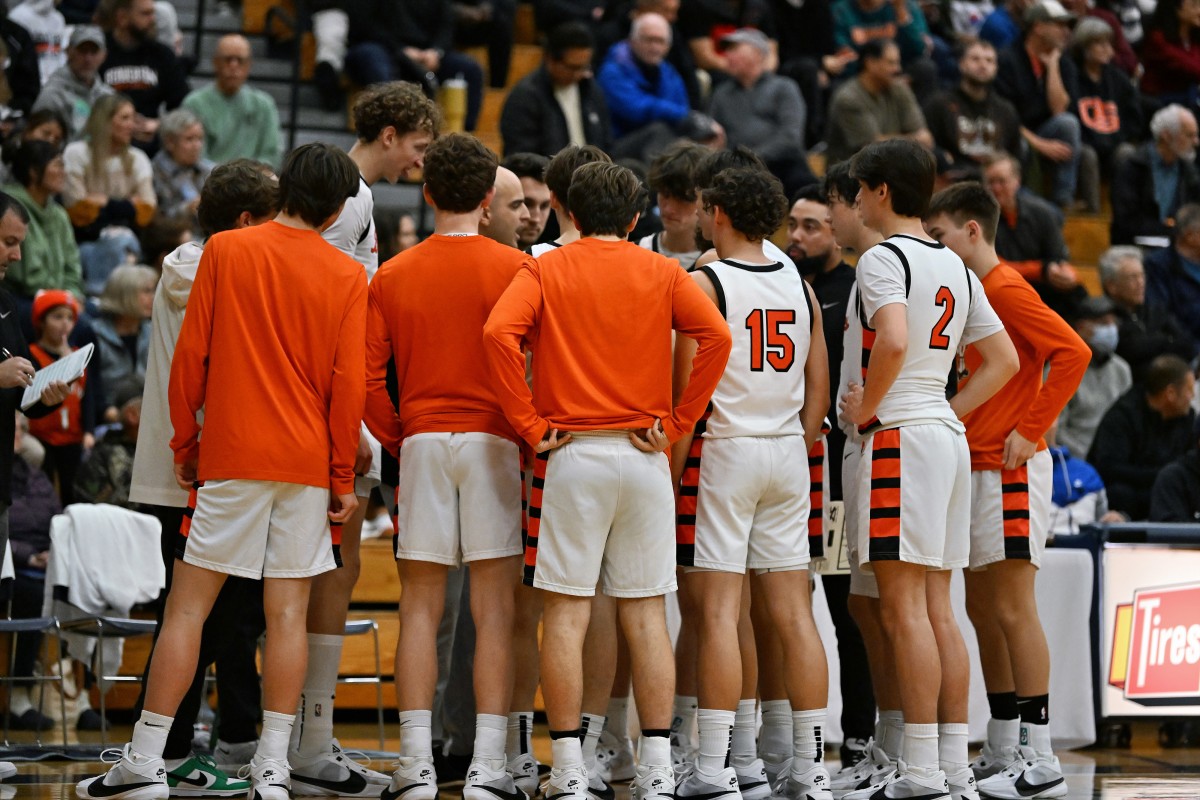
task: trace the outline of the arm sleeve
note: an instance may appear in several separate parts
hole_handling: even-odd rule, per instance
[[[1004,326],[991,304],[982,285],[975,274],[967,270],[966,275],[971,284],[970,295],[970,303],[961,341],[961,345],[968,345],[1004,330]]]
[[[536,327],[541,315],[543,300],[539,266],[534,260],[528,260],[518,272],[493,309],[484,327],[483,343],[498,401],[515,431],[532,446],[537,446],[549,428],[549,421],[539,416],[533,404],[532,393],[525,379],[526,361],[522,346],[528,332]]]
[[[198,459],[200,426],[196,418],[205,403],[209,350],[211,339],[214,300],[216,289],[219,237],[209,240],[204,250],[188,302],[188,306],[172,358],[168,391],[170,417],[174,432],[170,444],[177,464]]]
[[[881,247],[873,247],[860,258],[857,268],[857,282],[859,295],[867,321],[871,322],[879,309],[886,305],[897,303],[907,306],[908,302],[905,271],[903,265],[891,251]]]
[[[382,299],[383,287],[387,284],[377,276],[370,286],[368,293],[366,357],[366,401],[364,417],[369,430],[389,452],[394,453],[398,451],[402,435],[402,424],[387,389],[386,383],[387,367],[393,351],[390,333],[383,310],[384,303]]]
[[[367,292],[366,274],[361,270],[356,273],[354,290],[349,297],[338,336],[334,359],[328,415],[329,432],[331,439],[330,485],[333,493],[340,495],[354,493],[354,465],[364,409],[366,388],[365,384]]]
[[[837,49],[849,48],[856,49],[851,33],[853,25],[853,13],[848,2],[834,2],[832,6],[833,38]]]
[[[696,341],[697,346],[688,383],[673,410],[670,419],[661,421],[664,432],[671,441],[675,441],[694,428],[696,422],[704,412],[711,397],[725,370],[732,344],[729,326],[717,307],[687,272],[676,269],[673,276],[672,299],[672,317],[674,330]]]

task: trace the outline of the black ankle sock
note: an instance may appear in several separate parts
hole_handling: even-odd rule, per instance
[[[1048,694],[1038,696],[1017,698],[1017,704],[1019,711],[1019,717],[1022,723],[1042,725],[1048,724]]]
[[[669,738],[671,734],[670,729],[642,729],[641,734],[643,737],[652,738],[656,737]]]
[[[1019,718],[1018,698],[1015,691],[1010,692],[988,693],[987,697],[990,709],[990,714],[993,719],[1000,720],[1014,720]]]
[[[583,728],[576,728],[576,729],[561,731],[550,730],[549,734],[552,741],[571,738],[582,738],[585,732]]]

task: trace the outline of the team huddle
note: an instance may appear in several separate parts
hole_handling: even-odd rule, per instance
[[[860,253],[837,364],[827,350],[822,304],[798,267],[769,240],[790,211],[781,184],[748,150],[711,152],[694,170],[699,256],[689,271],[654,246],[627,241],[648,199],[640,179],[596,148],[571,146],[550,160],[546,180],[563,235],[529,255],[479,234],[498,185],[496,156],[471,135],[447,133],[424,150],[424,197],[434,210],[434,234],[368,274],[320,239],[371,181],[339,150],[318,143],[293,150],[279,175],[280,213],[271,223],[214,234],[206,245],[171,367],[170,402],[177,479],[193,491],[163,628],[133,739],[109,773],[79,783],[78,796],[163,800],[173,791],[163,743],[193,672],[202,623],[227,574],[263,578],[267,633],[263,673],[263,730],[241,787],[252,800],[283,800],[292,793],[432,800],[438,796],[431,717],[438,675],[437,638],[449,569],[469,563],[475,638],[475,749],[462,792],[466,800],[612,800],[612,782],[630,781],[634,800],[826,800],[1065,797],[1067,788],[1048,736],[1049,658],[1032,591],[1049,521],[1050,470],[1043,436],[1079,382],[1089,349],[994,252],[999,206],[979,184],[960,184],[934,195],[935,160],[906,139],[874,143],[828,173],[822,193],[837,244]],[[306,679],[304,652],[312,652],[310,582],[338,564],[337,530],[355,517],[372,442],[399,459],[394,495],[401,626],[395,669],[400,725],[399,761],[390,776],[345,759],[328,735],[299,754],[294,739],[333,725]],[[865,643],[880,718],[862,759],[831,774],[822,757],[829,675],[810,600],[810,566],[819,553],[824,474],[840,470],[851,571],[849,607]],[[993,713],[982,755],[971,761],[967,744],[968,656],[950,605],[950,574],[963,568]],[[541,681],[554,757],[546,777],[531,749],[534,692]],[[832,421],[847,438],[841,463],[827,463],[823,441]],[[677,591],[684,632],[675,646],[668,632],[665,597]],[[641,733],[634,748],[620,702],[631,684]],[[690,673],[696,700],[680,708],[675,680]]]

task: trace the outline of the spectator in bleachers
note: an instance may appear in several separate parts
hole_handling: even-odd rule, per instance
[[[831,162],[846,160],[868,143],[890,137],[910,138],[928,147],[932,147],[933,139],[913,92],[903,80],[898,47],[892,41],[875,39],[864,44],[860,50],[861,69],[854,79],[845,81],[833,94],[828,113],[827,155]]]
[[[96,444],[90,456],[81,466],[75,478],[74,492],[78,502],[103,503],[137,509],[137,504],[131,503],[129,497],[133,476],[133,465],[140,424],[144,377],[130,377],[122,380],[115,389],[112,402],[118,410],[118,426],[110,427],[102,440]]]
[[[7,6],[0,3],[0,38],[4,47],[3,59],[4,71],[3,78],[7,83],[6,97],[0,98],[0,103],[11,112],[29,113],[41,87],[37,49],[35,43],[26,29],[8,17]]]
[[[1111,177],[1118,148],[1125,144],[1141,140],[1143,131],[1141,101],[1131,79],[1112,63],[1115,50],[1113,29],[1106,22],[1094,17],[1085,17],[1079,21],[1072,35],[1070,44],[1071,54],[1078,68],[1078,94],[1073,100],[1072,110],[1080,120],[1082,144],[1095,150],[1102,175]]]
[[[64,289],[71,292],[81,303],[85,298],[79,250],[68,214],[55,197],[64,190],[65,170],[61,147],[42,141],[26,141],[18,147],[11,160],[12,183],[4,185],[4,191],[20,203],[30,217],[20,259],[8,268],[4,284],[17,300],[23,316],[27,315],[37,292],[44,289]]]
[[[579,22],[594,28],[602,21],[606,10],[606,0],[534,0],[535,20],[539,29],[547,31],[569,22]]]
[[[483,77],[481,66],[471,58],[454,50],[454,17],[450,4],[442,0],[406,0],[402,4],[385,0],[354,0],[340,4],[349,17],[349,44],[345,69],[351,79],[364,86],[400,79],[421,84],[431,93],[439,84],[455,78],[464,78],[467,86],[466,130],[473,131],[482,105]]]
[[[713,117],[723,129],[729,147],[745,146],[754,151],[780,180],[788,196],[816,181],[808,166],[804,144],[805,110],[804,101],[794,81],[774,73],[768,65],[771,54],[769,39],[760,31],[747,28],[735,31],[722,39],[722,48],[731,80],[721,83],[713,92],[711,111]]]
[[[1192,203],[1180,208],[1176,216],[1172,246],[1152,251],[1145,259],[1147,301],[1166,307],[1186,327],[1194,340],[1200,343],[1200,205]]]
[[[151,328],[150,319],[158,278],[157,271],[143,265],[124,265],[114,269],[106,284],[99,302],[100,316],[93,321],[104,393],[101,404],[103,419],[108,422],[117,421],[121,407],[119,394],[122,386],[131,378],[144,380],[150,344]]]
[[[417,244],[420,240],[415,219],[411,213],[376,207],[373,213],[378,240],[379,254],[379,263],[383,264],[401,252]]]
[[[985,40],[974,40],[963,45],[959,60],[960,81],[954,89],[935,95],[924,107],[923,112],[935,143],[952,161],[951,170],[958,179],[980,179],[983,163],[999,154],[1019,155],[1021,142],[1020,119],[1013,105],[994,91],[997,68],[997,55],[994,46]]]
[[[67,123],[67,137],[74,139],[80,136],[95,103],[102,97],[113,94],[114,90],[100,78],[99,71],[107,56],[104,34],[98,27],[87,25],[75,26],[70,36],[65,64],[50,76],[33,106],[34,111],[50,110]]]
[[[55,0],[25,0],[14,5],[9,12],[9,19],[24,28],[30,35],[37,53],[40,83],[44,86],[50,75],[66,64],[67,29],[64,17],[57,9]]]
[[[1072,456],[1067,447],[1058,445],[1056,436],[1058,428],[1057,421],[1044,435],[1053,464],[1053,478],[1050,515],[1050,532],[1055,535],[1079,533],[1080,527],[1087,524],[1128,521],[1122,513],[1109,510],[1107,494],[1103,481],[1095,468],[1082,458]]]
[[[720,39],[734,29],[753,28],[762,31],[768,38],[771,50],[767,65],[774,70],[778,64],[778,47],[777,26],[768,0],[681,0],[679,30],[686,39],[697,67],[711,74],[715,82],[722,80],[729,71],[725,56],[719,49]]]
[[[1145,33],[1143,23],[1143,0],[1095,0],[1096,6],[1108,11],[1119,21],[1124,37],[1136,53],[1144,39]],[[1154,3],[1149,3],[1151,8]]]
[[[657,14],[665,18],[671,27],[671,44],[666,56],[666,62],[670,63],[680,75],[687,90],[690,107],[700,109],[705,101],[701,91],[695,62],[686,37],[682,34],[678,19],[682,0],[625,0],[616,5],[610,19],[596,30],[597,44],[594,56],[597,62],[604,58],[613,45],[628,38],[633,20],[644,14]]]
[[[1074,269],[1068,262],[1069,255],[1062,232],[1063,220],[1061,212],[1051,204],[1022,188],[1019,161],[1005,153],[990,160],[984,167],[985,184],[1002,207],[997,231],[996,248],[999,255],[1030,282],[1049,306],[1064,316],[1067,306],[1085,292]]]
[[[196,216],[170,216],[157,213],[151,223],[141,232],[140,237],[144,258],[143,263],[157,270],[161,270],[162,263],[166,256],[184,244],[197,238],[199,226]]]
[[[1055,204],[1064,209],[1072,205],[1075,195],[1082,152],[1079,120],[1069,111],[1078,94],[1077,70],[1069,57],[1063,57],[1070,32],[1069,24],[1075,19],[1057,0],[1042,0],[1025,11],[1026,32],[1024,39],[1016,41],[1000,53],[996,89],[1017,108],[1022,124],[1022,134],[1032,150],[1048,164],[1055,165],[1053,182],[1048,182],[1047,195]]]
[[[1126,38],[1123,27],[1119,19],[1113,12],[1095,5],[1093,0],[1061,0],[1065,8],[1076,16],[1080,23],[1090,18],[1101,22],[1108,28],[1113,52],[1111,59],[1113,65],[1128,78],[1132,79],[1139,76],[1139,63],[1136,54]]]
[[[566,146],[591,144],[607,151],[611,143],[611,127],[608,110],[601,89],[591,78],[594,38],[588,28],[580,23],[568,23],[551,31],[547,38],[543,65],[513,86],[504,104],[500,121],[504,155],[530,151],[550,158]]]
[[[1144,72],[1141,81],[1141,90],[1147,95],[1163,102],[1179,103],[1194,108],[1197,100],[1197,86],[1200,82],[1200,4],[1194,0],[1159,0],[1145,26],[1146,36],[1141,50]]]
[[[545,169],[549,162],[546,157],[531,153],[516,153],[504,159],[501,165],[516,174],[520,180],[529,216],[527,221],[518,231],[519,248],[528,251],[541,237],[546,227],[550,213],[550,191],[545,182]]]
[[[66,124],[58,114],[47,109],[33,111],[25,121],[25,125],[21,130],[18,143],[29,141],[43,141],[60,147],[65,147],[68,133]]]
[[[612,154],[616,157],[630,157],[647,161],[680,136],[702,140],[718,140],[723,132],[706,116],[692,111],[683,78],[665,58],[671,46],[672,29],[667,20],[658,14],[648,13],[639,16],[633,21],[628,39],[611,47],[599,70],[597,80],[604,93],[613,126]]]
[[[1189,361],[1196,355],[1197,345],[1188,332],[1167,308],[1159,304],[1146,302],[1146,284],[1142,249],[1133,246],[1119,245],[1107,249],[1099,260],[1100,276],[1104,293],[1113,301],[1119,323],[1119,342],[1116,352],[1132,367],[1134,383],[1140,383],[1150,362],[1159,355],[1173,354]]]
[[[1183,205],[1200,201],[1200,173],[1195,164],[1197,148],[1200,143],[1200,130],[1193,112],[1178,104],[1171,104],[1155,113],[1149,124],[1152,140],[1131,151],[1124,151],[1117,156],[1111,189],[1113,213],[1110,238],[1113,244],[1134,244],[1139,237],[1168,237],[1176,224],[1176,215]]]
[[[178,108],[189,91],[184,69],[173,51],[155,39],[155,0],[102,0],[97,10],[97,19],[106,36],[107,55],[99,73],[105,83],[129,97],[135,109],[134,143],[151,155],[158,150],[159,143],[157,137],[160,114]]]
[[[456,43],[467,46],[486,45],[488,50],[488,63],[489,83],[492,88],[506,88],[514,40],[514,28],[516,13],[516,0],[455,0],[452,4],[455,22]]]
[[[341,78],[345,63],[349,21],[345,10],[337,0],[313,0],[310,4],[312,29],[315,46],[315,65],[313,81],[320,97],[322,107],[328,111],[336,111],[343,107],[345,98],[342,91]]]
[[[1115,352],[1120,341],[1113,302],[1105,297],[1087,297],[1068,310],[1064,317],[1092,350],[1092,358],[1077,391],[1061,412],[1058,422],[1057,441],[1073,455],[1083,458],[1090,452],[1097,427],[1105,413],[1117,399],[1132,387],[1131,367]]]
[[[250,41],[238,34],[227,34],[219,40],[213,58],[215,83],[189,93],[183,102],[183,106],[193,112],[203,125],[205,157],[216,163],[223,163],[240,158],[248,158],[278,167],[282,154],[282,145],[278,112],[274,99],[265,92],[247,84],[252,65]]]
[[[184,216],[189,219],[195,219],[203,185],[215,164],[202,156],[206,135],[206,129],[196,115],[185,107],[165,114],[160,127],[163,148],[152,159],[154,187],[160,213],[170,217]],[[167,252],[176,248],[173,244]]]
[[[1087,460],[1098,470],[1106,485],[1110,507],[1136,521],[1148,517],[1151,491],[1161,469],[1194,447],[1192,431],[1196,415],[1190,405],[1195,393],[1195,378],[1187,363],[1175,355],[1162,355],[1152,360],[1146,371],[1143,385],[1135,386],[1127,392],[1106,412],[1097,429]]]
[[[1157,522],[1195,523],[1200,520],[1200,418],[1191,433],[1190,447],[1182,456],[1164,467],[1155,480],[1150,497],[1149,520]]]
[[[859,61],[847,61],[846,74],[853,75],[861,65],[865,67],[863,48],[868,42],[884,40],[894,42],[898,48],[904,72],[910,77],[912,91],[923,102],[937,89],[937,70],[931,58],[933,40],[925,17],[917,0],[835,0],[832,6],[835,42],[839,49],[851,49],[859,53]]]
[[[1008,0],[995,6],[992,12],[988,14],[980,28],[979,33],[980,38],[993,44],[997,51],[1003,50],[1021,39],[1021,25],[1019,21],[1023,19],[1025,12],[1031,4],[1031,0]]]
[[[806,144],[814,144],[823,137],[826,125],[825,112],[830,85],[846,72],[847,65],[858,58],[857,53],[850,47],[838,48],[833,31],[832,0],[806,0],[800,3],[789,0],[774,0],[773,9],[779,33],[779,73],[796,81],[804,99],[807,112],[806,129]]]
[[[86,127],[87,140],[71,143],[63,153],[66,177],[62,195],[80,245],[85,289],[90,297],[100,293],[114,267],[132,257],[140,257],[141,250],[134,230],[145,226],[151,221],[157,206],[150,160],[143,151],[131,146],[136,123],[134,107],[127,97],[117,94],[101,98],[94,107]]]

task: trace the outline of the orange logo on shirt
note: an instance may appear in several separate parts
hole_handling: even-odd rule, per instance
[[[1079,99],[1078,107],[1080,119],[1084,125],[1100,134],[1112,134],[1118,132],[1120,128],[1120,121],[1118,107],[1115,102],[1104,100],[1098,97],[1088,97]]]

